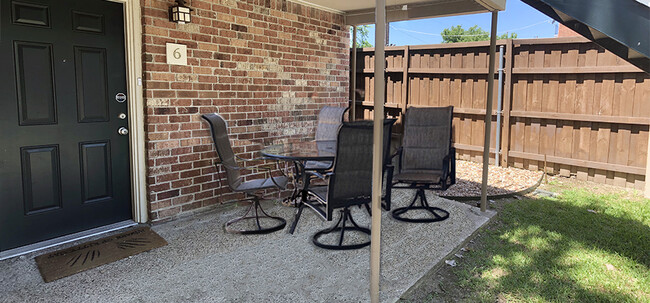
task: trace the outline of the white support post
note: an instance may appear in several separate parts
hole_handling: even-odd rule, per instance
[[[381,217],[381,197],[383,150],[383,130],[384,110],[385,88],[385,40],[386,32],[383,30],[386,25],[386,17],[385,0],[376,0],[375,15],[375,55],[374,78],[374,115],[372,185],[372,198],[371,213],[374,214],[371,218],[371,240],[370,263],[370,295],[372,303],[379,303],[380,277]]]
[[[353,42],[352,41],[351,62],[352,67],[351,72],[350,86],[351,96],[351,101],[349,113],[349,121],[354,121],[356,118],[356,85],[357,53],[357,27],[356,25],[352,27],[353,32],[352,36]]]
[[[650,144],[648,144],[648,148],[646,164],[646,170],[644,182],[645,182],[644,195],[646,198],[650,198]],[[650,143],[650,137],[648,140],[649,140]]]
[[[488,173],[491,129],[492,109],[493,100],[494,84],[495,63],[497,22],[498,11],[492,11],[490,44],[489,51],[489,58],[488,62],[489,66],[488,73],[488,83],[485,122],[485,133],[484,137],[483,160],[482,180],[481,191],[481,211],[487,211],[487,195]]]

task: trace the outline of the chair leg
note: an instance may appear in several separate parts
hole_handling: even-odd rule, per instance
[[[348,206],[341,211],[341,216],[335,225],[327,229],[319,231],[312,236],[312,241],[316,246],[327,249],[336,250],[346,250],[359,249],[370,245],[370,229],[359,226],[353,219]],[[357,231],[368,235],[368,240],[364,242],[356,244],[343,244],[346,231]],[[327,244],[320,242],[318,238],[329,233],[339,232],[338,245]],[[352,224],[354,226],[345,226],[348,219]]]
[[[449,185],[452,185],[456,183],[456,162],[455,155],[452,159],[451,168],[451,184]],[[455,149],[454,151],[454,156],[455,154]]]
[[[428,223],[437,222],[445,220],[449,217],[449,212],[443,209],[437,207],[433,207],[429,205],[425,194],[424,188],[420,187],[417,191],[415,196],[413,200],[409,206],[394,209],[391,213],[393,218],[400,221],[415,223]],[[401,216],[411,210],[425,210],[429,212],[434,217],[422,218],[409,218]],[[420,202],[420,206],[414,206],[419,197]]]
[[[245,213],[240,217],[231,220],[225,223],[225,230],[230,233],[247,234],[265,234],[277,231],[283,229],[286,225],[286,220],[280,217],[271,216],[266,213],[260,205],[258,197],[254,197],[253,201]],[[241,221],[247,221],[250,220],[254,220],[257,228],[253,229],[237,229],[233,227],[234,224]],[[263,227],[259,219],[267,219],[276,223],[270,227]],[[255,215],[247,215],[253,211]],[[262,215],[259,215],[261,211]]]
[[[443,191],[447,190],[450,185],[446,181],[452,177],[447,177],[447,179],[442,179],[441,182],[441,188]]]
[[[299,202],[298,208],[295,215],[294,220],[290,228],[289,233],[292,234],[293,234],[297,226],[297,224],[300,218],[304,207],[305,207],[304,204],[305,203]]]

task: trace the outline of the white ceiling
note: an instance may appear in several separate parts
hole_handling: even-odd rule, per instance
[[[392,22],[397,21],[445,16],[478,13],[505,9],[506,0],[399,0],[386,0],[386,7],[387,21]],[[376,0],[289,0],[295,2],[346,15],[346,23],[350,25],[374,23],[374,13]]]

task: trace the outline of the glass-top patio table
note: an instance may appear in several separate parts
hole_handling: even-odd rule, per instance
[[[297,162],[304,166],[304,162],[309,161],[333,161],[335,156],[336,141],[310,141],[308,142],[298,142],[273,145],[264,148],[261,152],[263,157],[280,160],[285,160]]]
[[[305,166],[307,162],[318,161],[333,161],[336,153],[336,141],[309,141],[307,142],[297,142],[280,144],[268,146],[261,150],[261,155],[266,158],[293,162],[295,169],[295,174],[293,180],[294,188],[294,192],[288,200],[296,206],[307,200],[307,193],[306,188],[309,186],[310,178],[305,172]],[[296,181],[300,179],[302,184],[299,187]],[[301,197],[301,201],[296,201],[299,193]],[[297,221],[294,220],[292,231]]]

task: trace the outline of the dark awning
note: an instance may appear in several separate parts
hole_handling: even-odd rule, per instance
[[[610,51],[650,74],[650,8],[647,1],[636,0],[523,0],[522,1]]]

